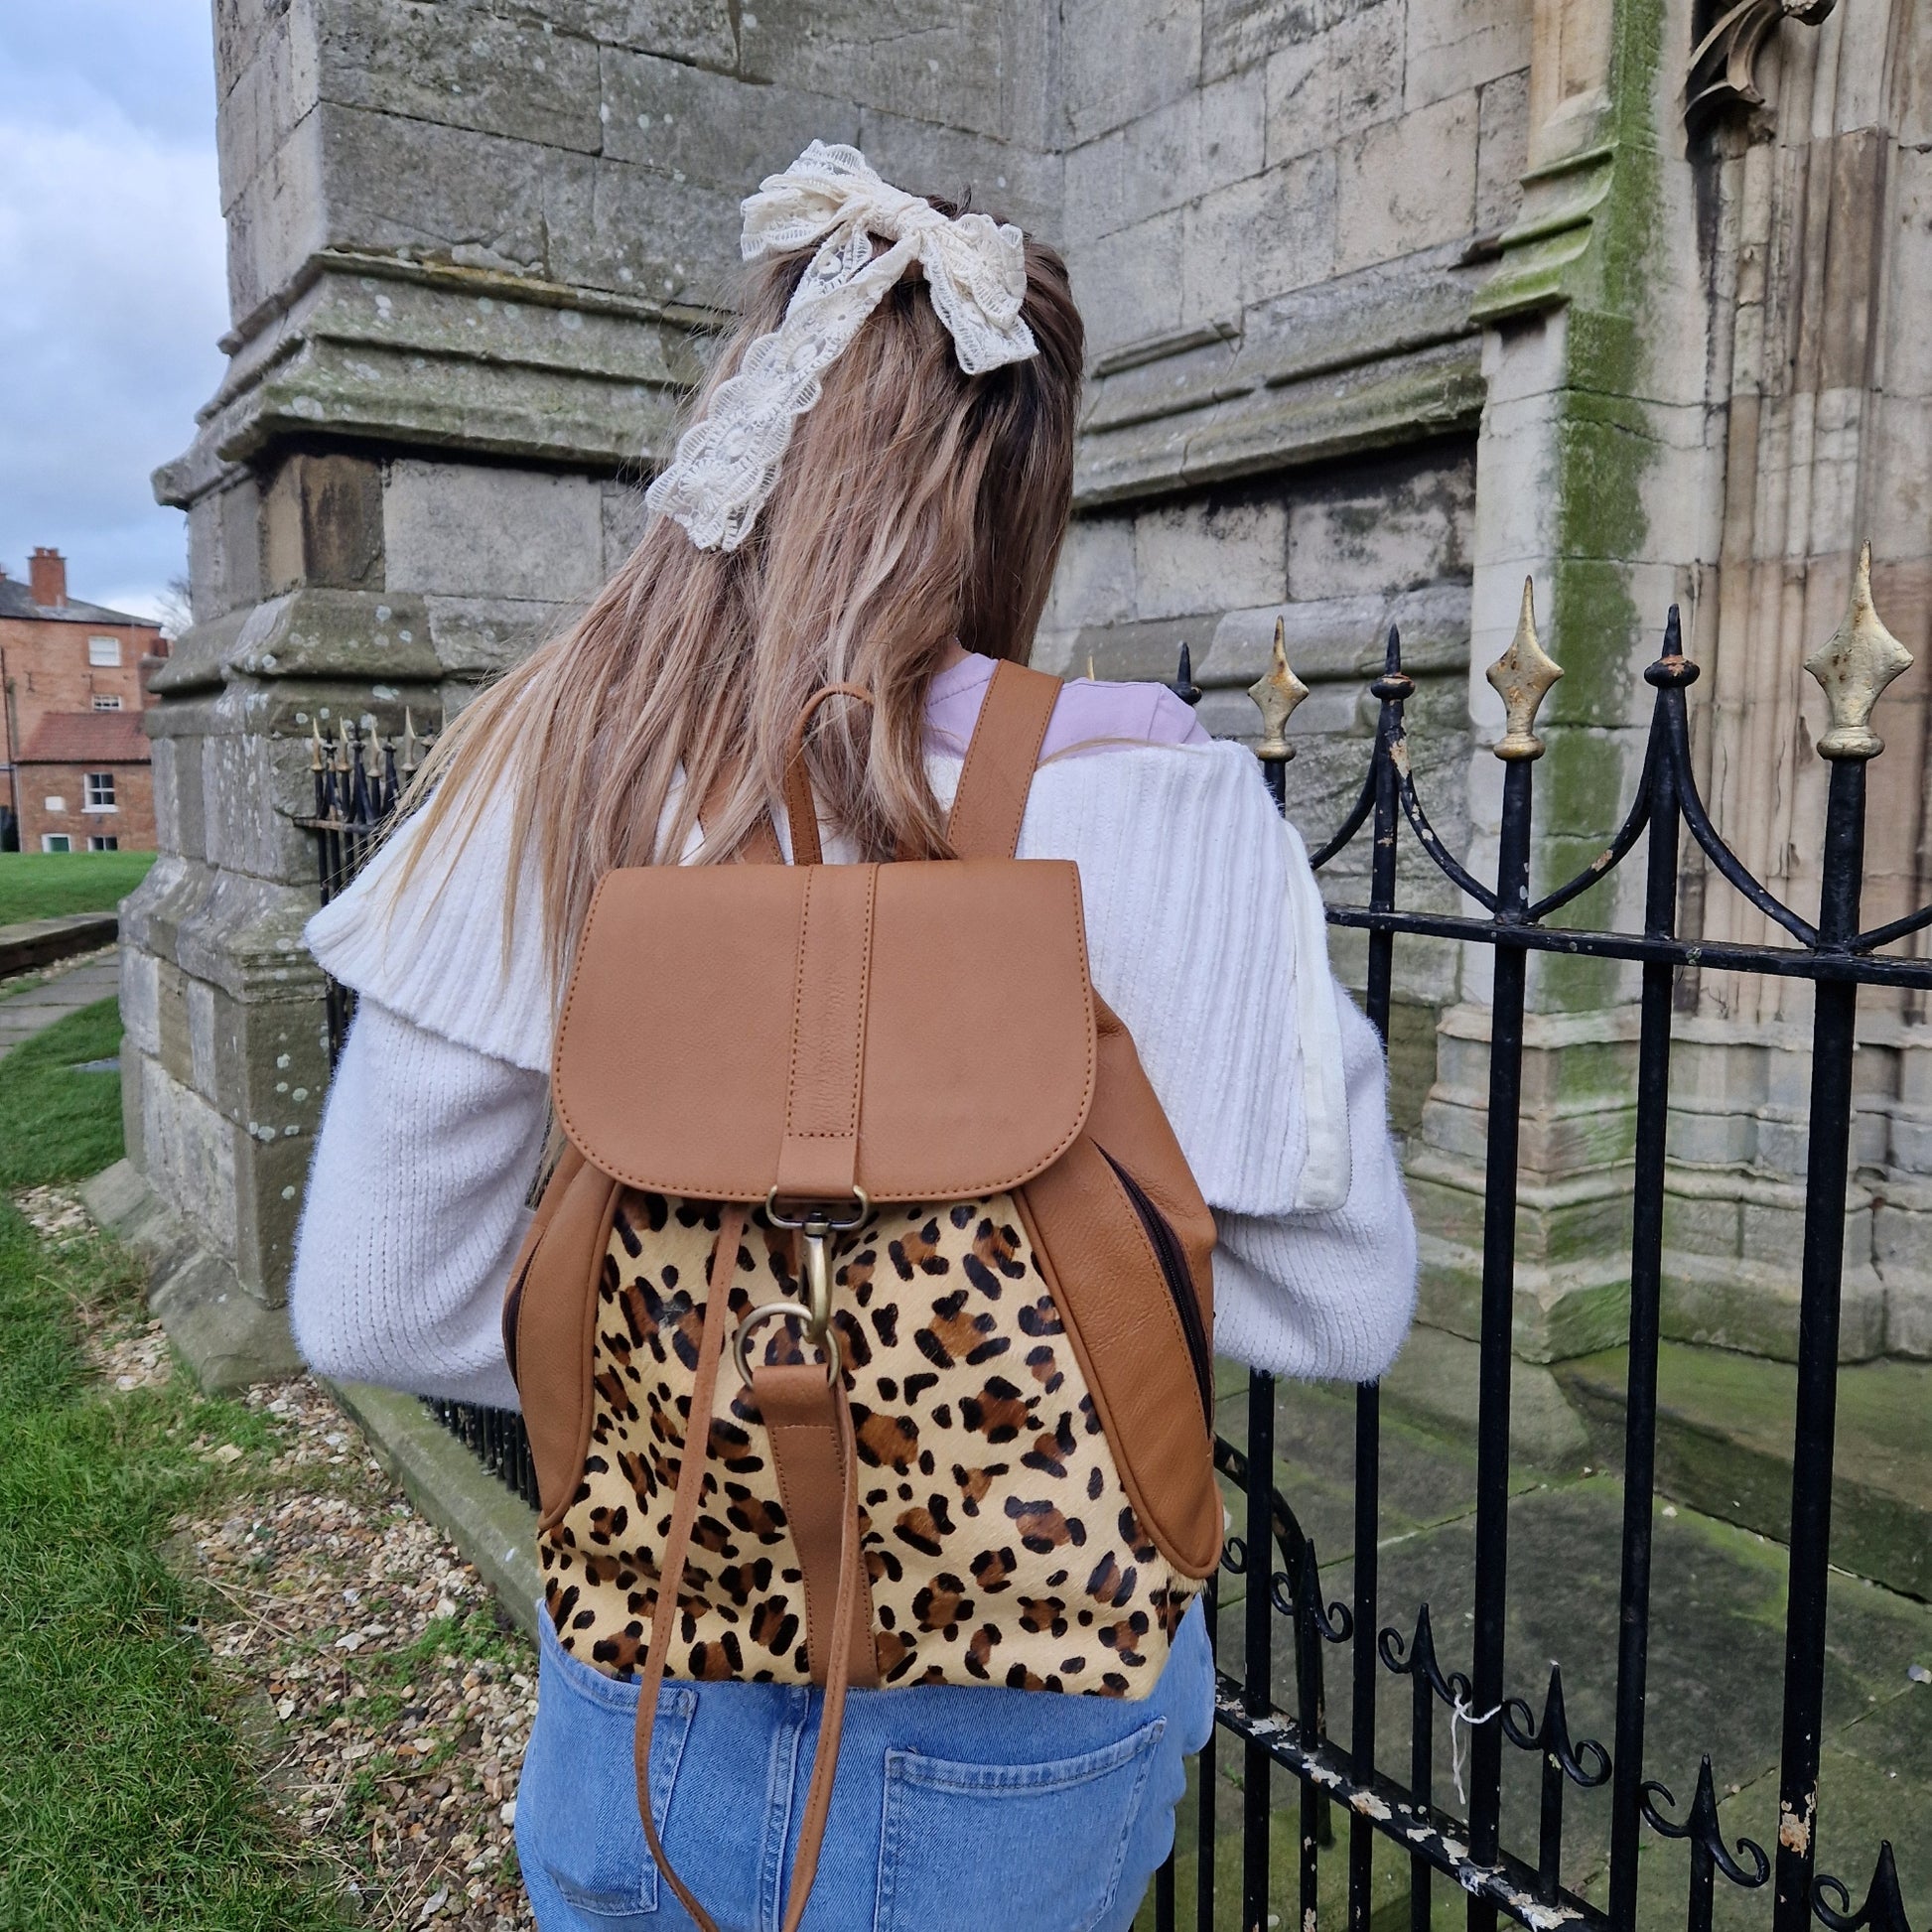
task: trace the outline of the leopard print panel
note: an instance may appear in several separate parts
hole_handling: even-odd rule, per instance
[[[947,1205],[883,1208],[836,1246],[834,1311],[860,1458],[860,1525],[872,1590],[876,1652],[882,1685],[977,1684],[1137,1699],[1151,1691],[1197,1583],[1173,1570],[1146,1535],[1126,1494],[1089,1391],[1010,1194]],[[598,1291],[591,1441],[583,1478],[563,1518],[540,1538],[547,1606],[565,1650],[623,1680],[641,1668],[689,1415],[710,1256],[721,1220],[717,1205],[631,1192],[621,1199]],[[669,1676],[808,1684],[803,1586],[760,1417],[730,1361],[728,1334]],[[754,1304],[798,1293],[788,1239],[755,1213],[747,1225],[728,1299],[734,1325]],[[808,1360],[791,1322],[762,1326],[766,1362]]]

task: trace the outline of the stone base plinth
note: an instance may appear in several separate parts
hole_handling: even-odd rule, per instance
[[[1809,1030],[1685,1018],[1676,1023],[1665,1177],[1662,1329],[1665,1337],[1788,1362],[1797,1356],[1811,1064]],[[1513,1308],[1515,1351],[1527,1360],[1551,1363],[1621,1345],[1627,1330],[1637,1015],[1630,1010],[1526,1018]],[[1932,1354],[1932,1179],[1917,1165],[1928,1158],[1924,1094],[1932,1064],[1919,1030],[1877,1015],[1862,1034],[1855,1076],[1854,1168],[1847,1184],[1840,1360]],[[1447,1010],[1440,1026],[1439,1073],[1406,1165],[1423,1257],[1422,1320],[1471,1340],[1480,1334],[1488,1050],[1486,1010],[1466,1004]]]

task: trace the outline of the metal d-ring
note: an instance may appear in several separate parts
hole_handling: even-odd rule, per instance
[[[810,1335],[811,1311],[805,1305],[788,1299],[780,1299],[755,1307],[740,1321],[733,1340],[734,1360],[745,1386],[752,1386],[753,1373],[749,1357],[749,1346],[754,1330],[770,1317],[797,1317],[807,1325],[808,1339],[815,1341],[825,1356],[828,1381],[835,1381],[840,1374],[841,1356],[837,1332],[828,1324],[821,1334]]]

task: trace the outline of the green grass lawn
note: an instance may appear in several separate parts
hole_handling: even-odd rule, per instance
[[[0,1194],[0,1927],[69,1931],[163,1926],[185,1932],[303,1932],[345,1925],[330,1886],[273,1820],[208,1682],[189,1592],[164,1561],[163,1545],[179,1515],[214,1505],[239,1478],[207,1455],[210,1442],[261,1449],[268,1425],[241,1404],[203,1400],[183,1379],[107,1399],[89,1381],[75,1314],[82,1306],[128,1306],[139,1284],[122,1250],[92,1234],[55,1247],[41,1241],[7,1196]],[[119,1082],[111,1073],[75,1074],[72,1063],[113,1053],[120,1032],[111,1001],[69,1017],[0,1062],[0,1186],[8,1190],[85,1175],[120,1153]]]
[[[19,1045],[0,1064],[0,1190],[88,1177],[118,1159],[123,1151],[119,1077],[113,1072],[75,1072],[75,1066],[117,1055],[122,1032],[116,1000],[110,998],[71,1014]]]
[[[140,883],[156,858],[154,853],[129,851],[106,853],[0,853],[0,924],[100,910],[110,910]]]

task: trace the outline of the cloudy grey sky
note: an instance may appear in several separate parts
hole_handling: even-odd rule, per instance
[[[214,345],[227,323],[213,134],[214,112],[208,0],[64,0],[55,6],[0,5],[0,564],[19,577],[34,544],[51,544],[68,553],[71,593],[94,602],[149,611],[186,564],[184,517],[154,504],[148,475],[192,440],[195,410],[210,396],[223,362]]]

